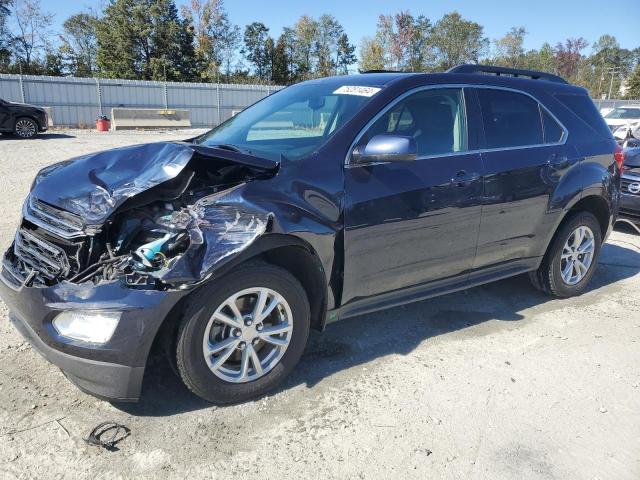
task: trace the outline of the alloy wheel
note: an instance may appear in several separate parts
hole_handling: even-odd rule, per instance
[[[15,128],[15,132],[19,137],[26,138],[30,138],[34,136],[37,132],[36,130],[36,126],[32,120],[24,119],[20,119],[16,124]]]
[[[587,274],[593,262],[595,251],[595,238],[592,230],[588,227],[583,225],[575,229],[568,238],[562,250],[560,268],[562,280],[568,285],[572,286],[578,284]]]
[[[277,365],[284,355],[291,340],[293,328],[293,318],[290,307],[285,298],[274,290],[262,286],[243,290],[229,297],[218,307],[209,320],[203,337],[203,352],[207,367],[219,378],[230,383],[246,383],[263,377]]]

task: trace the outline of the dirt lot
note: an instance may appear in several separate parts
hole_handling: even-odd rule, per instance
[[[151,362],[141,403],[116,406],[83,394],[30,348],[7,321],[7,310],[0,301],[0,478],[226,478],[260,478],[537,479],[640,479],[640,236],[627,230],[614,232],[604,250],[590,291],[577,299],[556,301],[533,291],[522,277],[332,325],[324,335],[314,334],[300,366],[282,390],[260,401],[226,408],[213,407],[190,395],[161,360]],[[44,165],[84,153],[122,145],[172,138],[188,138],[189,132],[100,134],[83,132],[69,132],[23,141],[0,137],[0,177],[2,181],[0,246],[8,246],[18,221],[21,204],[36,171]],[[128,426],[132,432],[115,453],[85,445],[83,439],[97,423],[112,419]]]

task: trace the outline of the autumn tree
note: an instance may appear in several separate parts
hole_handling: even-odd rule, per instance
[[[385,69],[385,56],[384,47],[378,38],[364,37],[361,42],[360,47],[359,69],[362,71],[377,70]]]

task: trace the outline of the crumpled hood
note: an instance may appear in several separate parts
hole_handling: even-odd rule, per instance
[[[217,148],[200,146],[183,142],[159,142],[115,149],[88,155],[56,164],[41,170],[36,178],[32,194],[37,199],[79,215],[87,224],[100,225],[121,205],[128,199],[153,187],[176,177],[185,167],[196,153],[211,158],[244,165],[260,170],[267,171],[278,169],[278,162]]]

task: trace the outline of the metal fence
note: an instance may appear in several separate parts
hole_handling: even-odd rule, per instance
[[[243,109],[277,90],[284,88],[278,86],[165,82],[84,78],[16,75],[0,74],[0,98],[8,101],[26,103],[44,107],[51,107],[54,126],[87,127],[95,125],[95,119],[100,115],[110,115],[111,108],[122,107],[131,108],[190,109],[192,127],[212,127],[228,119],[236,112]]]
[[[627,105],[631,105],[640,106],[640,100],[624,100],[610,99],[608,100],[604,99],[600,100],[595,98],[594,101],[599,110],[610,109]]]

